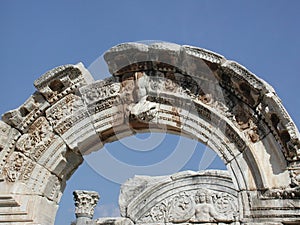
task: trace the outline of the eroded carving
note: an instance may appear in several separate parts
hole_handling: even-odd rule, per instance
[[[73,192],[75,204],[75,212],[76,218],[83,217],[92,218],[94,214],[94,210],[97,204],[100,197],[99,196],[97,192],[91,191],[78,191],[78,190]]]
[[[98,81],[86,87],[80,88],[80,92],[82,95],[87,105],[90,105],[96,102],[101,101],[102,101],[109,98],[118,96],[121,86],[120,84],[115,77],[111,77],[104,80]]]
[[[33,169],[35,165],[31,160],[24,155],[18,152],[14,152],[8,159],[5,166],[3,170],[3,173],[6,178],[6,180],[10,182],[14,182],[18,180],[22,180],[24,181],[29,179]]]
[[[233,197],[227,194],[223,193],[215,193],[213,194],[209,191],[205,189],[201,189],[196,192],[195,197],[195,211],[194,216],[189,220],[194,223],[205,222],[231,222],[235,221],[237,214],[235,203]]]
[[[43,97],[40,93],[36,92],[31,97],[27,99],[25,103],[17,109],[6,112],[2,117],[3,121],[14,127],[23,133],[27,132],[29,127],[34,121],[34,120],[40,116],[42,116],[45,111],[50,105]]]
[[[7,157],[14,151],[15,147],[15,145],[20,135],[20,134],[18,131],[2,121],[0,121],[0,159],[1,157],[0,166],[0,177],[3,172],[3,168],[6,162]]]
[[[39,117],[30,127],[27,133],[21,136],[18,141],[16,145],[16,148],[22,152],[22,153],[35,161],[37,161],[43,153],[51,144],[55,137],[53,130],[49,123],[46,119],[45,117]]]
[[[87,71],[81,63],[75,65],[66,65],[55,68],[47,72],[34,82],[35,86],[46,99],[47,101],[51,103],[55,102],[64,96],[70,93],[74,93],[78,88],[84,85],[91,83],[93,79],[89,72]]]
[[[81,98],[78,96],[71,94],[66,96],[62,99],[56,103],[50,108],[46,111],[46,116],[53,128],[57,133],[62,135],[63,134],[77,123],[86,118],[89,116],[86,108]]]
[[[152,120],[156,116],[157,110],[156,104],[149,101],[148,100],[147,96],[149,92],[148,86],[149,78],[145,73],[137,72],[130,76],[126,75],[122,77],[122,85],[120,98],[123,105],[124,115],[130,120],[134,120],[136,119],[142,122],[148,122]]]
[[[254,121],[254,114],[252,111],[252,113],[242,104],[237,104],[233,109],[233,119],[240,129],[248,136],[249,140],[250,140],[255,143],[255,142],[259,141],[260,137],[258,128]],[[256,122],[258,120],[256,119],[255,119]]]
[[[175,223],[182,223],[186,222],[195,223],[220,222],[230,223],[236,221],[237,221],[238,212],[237,207],[237,202],[236,198],[227,193],[214,191],[211,191],[207,189],[200,189],[195,191],[186,191],[168,198],[162,202],[155,205],[145,216],[141,218],[141,222],[148,223],[166,223],[170,222]]]

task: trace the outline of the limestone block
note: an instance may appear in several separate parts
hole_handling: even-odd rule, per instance
[[[242,154],[239,154],[239,155],[229,162],[228,162],[226,166],[232,177],[233,182],[235,187],[239,190],[245,190],[254,189],[256,188],[254,180],[250,170],[248,167],[247,163],[247,159],[244,158]]]
[[[252,191],[247,193],[249,197],[249,201],[252,203],[250,208],[251,212],[250,216],[253,220],[261,223],[265,223],[270,222],[270,218],[272,218],[272,222],[277,223],[284,222],[284,224],[300,224],[300,212],[299,208],[300,204],[300,200],[299,196],[293,199],[290,198],[285,200],[284,196],[278,195],[278,197],[272,197],[269,195],[269,191],[257,193],[256,191]],[[276,190],[279,191],[281,190]]]
[[[287,169],[287,163],[283,154],[280,150],[280,147],[272,134],[268,134],[265,138],[258,142],[254,143],[250,143],[247,151],[252,151],[250,152],[245,152],[245,154],[250,154],[254,157],[258,167],[258,171],[264,171],[265,176],[261,176],[266,187],[272,188],[276,188],[289,186],[291,182]],[[279,151],[274,151],[275,149],[279,149]]]
[[[38,90],[46,99],[49,103],[53,103],[57,101],[66,95],[70,93],[74,93],[78,88],[82,86],[93,82],[93,78],[86,68],[85,69],[82,63],[75,65],[66,65],[54,68],[43,75],[33,83]]]
[[[44,167],[33,161],[25,155],[19,152],[13,152],[7,160],[3,172],[6,182],[2,184],[1,188],[3,192],[8,194],[27,195],[38,195],[47,197],[51,201],[59,202],[63,191],[65,187],[65,180],[62,180],[48,170]]]
[[[109,68],[109,72],[114,75],[118,75],[136,70],[146,70],[152,68],[152,64],[149,59],[148,48],[149,47],[145,44],[139,43],[123,43],[125,44],[120,44],[110,49],[104,54],[104,58]]]
[[[27,132],[30,125],[40,116],[42,116],[45,111],[50,105],[43,97],[40,93],[36,92],[31,97],[27,99],[23,105],[18,108],[17,109],[6,112],[2,117],[3,121],[17,129],[23,133]]]
[[[17,205],[9,205],[0,207],[0,223],[11,225],[24,225],[53,224],[55,219],[55,215],[58,208],[57,204],[51,201],[46,198],[40,196],[26,195],[11,195],[6,197],[8,197],[17,203]],[[36,213],[38,208],[40,213]]]
[[[34,195],[44,196],[45,197],[51,201],[58,203],[60,200],[66,185],[66,180],[63,180],[58,177],[50,172],[45,168],[39,165],[40,164],[35,164],[34,168],[32,170],[30,178],[29,178],[25,181],[24,182],[27,188],[31,191],[27,194]],[[25,195],[27,191],[23,190],[20,192]]]
[[[152,62],[154,71],[155,70],[162,71],[171,71],[175,72],[176,71],[175,67],[176,68],[180,62],[180,57],[179,59],[180,54],[180,50],[181,46],[173,43],[163,42],[156,42],[158,43],[153,43],[149,45],[148,50],[149,48],[149,57]]]

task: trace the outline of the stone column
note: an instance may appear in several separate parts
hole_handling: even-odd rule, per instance
[[[86,224],[90,221],[92,220],[94,214],[94,210],[98,202],[99,198],[100,198],[98,193],[94,191],[77,190],[73,192],[75,204],[76,225],[81,225]]]

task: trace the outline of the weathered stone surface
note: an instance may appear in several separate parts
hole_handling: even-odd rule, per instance
[[[78,190],[73,192],[75,203],[76,208],[75,210],[75,214],[77,218],[79,217],[83,217],[92,218],[94,213],[94,210],[97,204],[100,197],[97,192],[91,191],[84,191]]]
[[[288,161],[300,161],[300,149],[299,132],[295,125],[291,120],[290,116],[281,104],[281,100],[277,96],[277,95],[273,93],[269,93],[264,96],[264,100],[261,105],[261,113],[263,117],[266,121],[270,128],[274,136],[280,145],[285,156]]]
[[[27,132],[30,125],[39,117],[43,115],[45,111],[50,105],[43,97],[40,93],[36,92],[21,106],[17,109],[7,112],[2,116],[2,120],[17,129],[23,133]]]
[[[76,225],[85,225],[89,224],[93,225],[96,224],[92,219],[94,212],[94,210],[97,204],[100,197],[97,192],[91,191],[77,190],[73,192],[75,204]]]
[[[130,218],[133,222],[138,224],[157,223],[178,223],[189,222],[194,223],[217,222],[224,222],[229,223],[238,221],[238,209],[237,192],[234,187],[229,175],[224,171],[208,171],[196,172],[186,171],[174,175],[161,177],[136,177],[127,181],[122,185],[119,200],[121,215]]]
[[[20,135],[20,134],[18,131],[2,121],[0,121],[0,155],[1,159],[0,164],[0,180],[3,179],[4,179],[3,170],[7,157],[14,151],[16,142],[18,139]]]
[[[87,107],[83,101],[79,96],[73,94],[69,94],[64,97],[49,108],[46,112],[46,117],[50,123],[56,133],[62,138],[69,148],[75,151],[79,152],[83,155],[95,150],[98,150],[101,146],[92,146],[99,141],[99,137],[95,130],[94,125],[93,127],[92,119],[89,114]],[[97,149],[94,147],[98,147]]]
[[[121,217],[107,218],[103,217],[105,218],[102,218],[96,219],[94,223],[97,225],[132,225],[134,224],[130,219]]]
[[[239,222],[248,224],[263,223],[271,219],[275,223],[296,224],[300,222],[299,213],[295,207],[299,205],[300,169],[300,135],[295,125],[271,87],[242,66],[219,55],[196,47],[164,43],[127,43],[114,47],[104,55],[113,76],[102,81],[94,81],[82,64],[61,66],[50,71],[34,82],[38,90],[22,106],[3,115],[4,122],[0,122],[0,186],[4,196],[15,195],[6,204],[29,205],[28,195],[41,200],[50,214],[54,215],[66,181],[82,161],[82,155],[100,148],[104,144],[140,132],[147,132],[151,126],[158,131],[165,129],[171,133],[185,136],[199,140],[213,149],[224,161],[231,175],[234,186],[238,192]],[[122,200],[120,203],[128,216],[138,221],[143,218],[152,219],[150,212],[156,210],[169,213],[166,221],[177,223],[177,216],[187,223],[202,223],[203,215],[194,213],[188,220],[189,214],[182,214],[172,211],[178,202],[193,202],[193,210],[196,211],[196,189],[168,196],[164,199],[155,198],[152,202],[140,203],[133,207],[136,202],[132,200],[125,211]],[[31,223],[54,222],[37,205],[40,200],[36,200],[33,204],[37,211],[30,210],[22,220]],[[9,215],[2,218],[7,207],[0,208],[0,222],[18,222],[15,206]],[[138,184],[127,192],[136,194],[137,190],[145,190],[153,184],[144,178],[137,178]],[[235,223],[232,216],[218,218],[210,213],[209,217],[228,223]],[[200,185],[207,196],[218,196],[223,190],[208,190]],[[170,208],[161,210],[156,204],[165,200]],[[216,208],[207,203],[207,210]],[[167,182],[172,182],[174,178],[168,177]],[[204,222],[214,224],[216,221]],[[277,206],[272,208],[271,203]]]
[[[98,150],[104,142],[111,136],[118,134],[118,127],[124,124],[124,115],[123,110],[124,108],[120,99],[120,94],[121,84],[114,78],[110,78],[102,81],[97,81],[90,85],[80,88],[80,92],[82,96],[83,100],[87,107],[88,112],[91,118],[91,121],[99,138],[98,142],[96,142],[99,146]]]
[[[46,99],[47,101],[51,103],[55,102],[60,99],[64,96],[70,93],[74,93],[78,88],[82,86],[93,82],[93,79],[87,69],[85,69],[82,63],[75,65],[66,65],[54,68],[43,75],[38,79],[34,83],[35,86],[39,91]]]

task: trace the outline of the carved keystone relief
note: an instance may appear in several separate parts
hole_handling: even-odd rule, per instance
[[[123,107],[120,96],[121,84],[118,80],[118,78],[112,77],[104,80],[98,81],[90,85],[80,88],[80,92],[87,107],[88,112],[91,116],[92,123],[101,138],[106,139],[102,133],[104,131],[110,128],[119,126],[124,123],[124,118]]]

